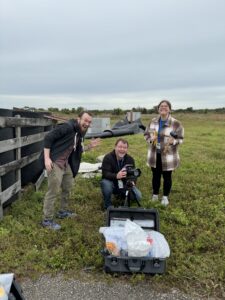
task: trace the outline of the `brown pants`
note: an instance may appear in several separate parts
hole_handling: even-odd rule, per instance
[[[68,209],[68,200],[72,185],[73,181],[73,175],[71,169],[69,165],[67,166],[66,170],[59,168],[54,162],[52,171],[48,173],[48,190],[45,196],[44,201],[43,212],[45,221],[46,220],[52,220],[54,216],[55,210],[55,204],[56,200],[59,195],[61,188],[61,196],[60,209],[63,210]]]

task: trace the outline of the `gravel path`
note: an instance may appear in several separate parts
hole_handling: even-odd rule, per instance
[[[194,298],[183,294],[177,290],[173,289],[169,292],[165,293],[160,293],[150,289],[148,285],[147,289],[142,285],[134,286],[120,283],[118,284],[110,284],[99,282],[83,282],[79,280],[70,280],[66,279],[61,276],[52,277],[45,275],[35,281],[27,280],[21,283],[24,295],[26,300],[71,300],[75,299],[84,300],[123,300],[127,299],[132,300],[138,299],[139,300],[186,300],[201,299],[199,298]]]

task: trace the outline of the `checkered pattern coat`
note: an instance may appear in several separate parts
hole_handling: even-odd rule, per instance
[[[183,142],[184,134],[184,129],[179,121],[174,118],[170,116],[169,117],[160,133],[160,143],[162,163],[162,167],[163,171],[168,171],[176,169],[179,166],[180,158],[178,150],[178,146]],[[160,116],[159,116],[152,119],[152,120],[146,128],[144,135],[145,139],[149,145],[147,156],[147,165],[150,167],[156,168],[156,158],[157,152],[156,147],[156,143],[152,142],[152,138],[154,134],[158,134]],[[174,141],[174,145],[169,145],[168,142],[170,135],[171,131],[175,132],[178,137]]]

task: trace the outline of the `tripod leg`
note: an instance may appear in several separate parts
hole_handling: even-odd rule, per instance
[[[140,206],[141,208],[141,205],[138,199],[137,198],[137,197],[136,195],[133,191],[134,199],[136,202],[139,208]]]
[[[139,207],[141,207],[141,205],[138,199],[136,199],[136,201]]]
[[[131,203],[130,194],[130,190],[128,193],[128,206],[129,208]]]
[[[125,198],[124,205],[126,207],[130,207],[131,203],[132,200],[136,201],[136,202],[139,208],[140,206],[141,208],[141,205],[135,194],[132,190],[128,189],[127,189],[125,194]],[[131,193],[133,193],[133,197],[131,199]]]
[[[129,198],[129,191],[127,190],[125,194],[125,197],[124,206],[127,207],[129,206],[130,202],[128,198]]]

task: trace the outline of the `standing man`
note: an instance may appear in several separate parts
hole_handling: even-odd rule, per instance
[[[83,143],[84,137],[92,121],[92,116],[88,111],[84,111],[79,114],[78,119],[72,119],[64,123],[57,126],[44,137],[44,165],[48,175],[48,190],[44,199],[42,227],[58,230],[62,227],[53,221],[55,210],[54,208],[56,199],[61,187],[61,198],[60,209],[56,216],[62,219],[75,215],[72,211],[68,210],[68,200],[74,177],[77,175],[79,168],[83,150],[88,150],[98,145],[100,141],[99,139],[92,140],[88,146],[84,149]]]
[[[128,150],[128,141],[120,137],[115,143],[115,147],[113,151],[105,155],[102,164],[102,175],[101,188],[103,197],[104,205],[105,210],[110,206],[112,206],[111,198],[112,194],[121,194],[125,197],[126,187],[125,189],[127,173],[126,170],[126,165],[131,165],[135,168],[135,163],[133,158],[127,154]],[[132,182],[133,186],[131,190],[131,200],[135,200],[135,199],[139,201],[141,198],[141,193],[136,187],[134,182]]]

